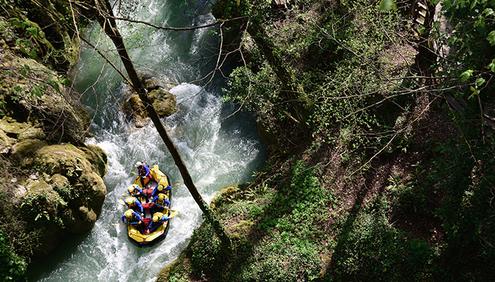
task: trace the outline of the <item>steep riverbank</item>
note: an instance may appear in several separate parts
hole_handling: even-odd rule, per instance
[[[485,72],[487,64],[493,67],[493,42],[488,34],[495,28],[492,21],[479,16],[484,28],[478,29],[469,19],[476,16],[474,10],[445,0],[444,10],[429,3],[382,1],[378,3],[366,1],[295,1],[286,9],[273,3],[254,5],[249,1],[217,1],[217,17],[230,18],[248,17],[244,25],[228,26],[224,34],[237,35],[232,41],[242,51],[241,66],[231,73],[226,95],[257,114],[259,123],[271,145],[271,154],[267,166],[248,184],[227,189],[212,203],[233,240],[234,249],[225,251],[206,222],[196,230],[185,252],[173,263],[162,269],[157,281],[369,281],[485,280],[494,275],[493,206],[494,128],[485,113],[493,111],[493,81],[495,67]],[[448,24],[464,31],[462,35],[436,30],[441,14],[448,16]],[[478,9],[490,12],[494,7],[473,3]],[[435,53],[431,46],[451,53]],[[455,40],[470,41],[468,45]]]
[[[43,8],[33,4],[19,5],[3,4],[0,16],[0,120],[0,161],[2,168],[0,179],[1,214],[0,225],[3,250],[11,249],[2,253],[2,280],[22,280],[27,265],[31,260],[51,253],[61,241],[77,234],[84,234],[91,229],[99,216],[106,192],[102,178],[105,174],[107,161],[105,153],[98,147],[84,144],[85,138],[89,136],[90,117],[78,99],[78,94],[69,87],[66,73],[73,60],[74,52],[79,48],[76,41],[72,41],[67,26],[53,22],[53,18],[43,18],[37,13]],[[67,3],[57,8],[50,7],[44,12],[69,18]],[[51,20],[55,30],[49,29],[43,31],[40,27]],[[59,42],[62,37],[65,41]]]

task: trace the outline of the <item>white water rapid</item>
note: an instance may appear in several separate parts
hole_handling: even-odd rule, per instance
[[[101,216],[90,233],[62,244],[54,254],[42,262],[37,263],[32,271],[30,279],[40,281],[153,281],[161,268],[176,257],[185,247],[194,230],[202,221],[201,212],[183,184],[177,169],[152,124],[138,129],[126,122],[120,110],[124,86],[117,73],[95,52],[86,47],[82,51],[80,61],[72,73],[76,89],[80,92],[93,117],[92,137],[87,142],[102,147],[109,157],[108,173],[104,178],[108,191]],[[209,202],[217,191],[225,186],[247,180],[254,170],[263,160],[263,149],[257,139],[254,122],[248,114],[238,114],[231,118],[225,119],[236,108],[222,102],[219,92],[221,81],[215,80],[206,91],[200,83],[186,83],[198,78],[213,68],[218,44],[215,27],[186,32],[175,32],[160,30],[134,23],[120,22],[121,31],[137,69],[149,72],[168,82],[178,84],[170,91],[177,96],[178,112],[165,120],[166,126],[188,167],[197,186],[205,199]],[[171,225],[167,238],[152,247],[138,248],[127,239],[124,225],[119,222],[123,209],[117,203],[134,177],[133,163],[143,160],[150,164],[159,164],[161,169],[169,175],[174,185],[172,207],[180,213],[171,220]],[[124,0],[113,8],[118,15],[146,21],[159,25],[184,26],[204,24],[215,20],[208,12],[206,1],[170,0]],[[92,25],[83,33],[95,45],[107,54],[117,66],[122,67],[112,51],[112,46],[97,26]]]

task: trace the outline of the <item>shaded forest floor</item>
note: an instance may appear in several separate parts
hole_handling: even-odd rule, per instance
[[[408,12],[412,7],[399,7],[399,13],[381,13],[375,4],[364,1],[339,2],[317,1],[283,13],[270,14],[262,32],[244,38],[240,44],[248,63],[232,73],[227,96],[257,113],[263,136],[273,146],[267,166],[249,183],[224,189],[212,204],[234,242],[234,250],[224,250],[207,222],[196,230],[186,251],[173,263],[162,270],[157,281],[350,281],[485,280],[495,276],[494,217],[493,201],[495,197],[493,149],[493,131],[473,116],[479,116],[476,100],[462,100],[463,109],[454,109],[446,101],[446,96],[459,94],[445,92],[445,83],[459,83],[454,80],[440,83],[430,80],[432,62],[424,41],[413,33]],[[297,74],[294,81],[304,92],[293,98],[299,104],[292,107],[277,65],[277,55],[287,72]],[[302,102],[311,105],[312,113],[299,115]],[[249,36],[257,32],[248,29]],[[458,90],[466,86],[451,87]],[[228,6],[229,1],[219,1]]]

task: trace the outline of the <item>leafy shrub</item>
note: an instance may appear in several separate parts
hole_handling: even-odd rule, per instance
[[[3,232],[0,229],[0,281],[20,281],[25,280],[25,276],[27,268],[27,264],[23,258],[18,256],[13,250],[9,244],[7,239]]]
[[[338,239],[338,244],[333,257],[334,263],[331,276],[338,281],[414,281],[423,280],[429,277],[429,265],[433,257],[433,252],[425,241],[415,239],[409,240],[404,234],[389,223],[383,206],[376,206],[359,213],[349,227],[343,229]],[[353,220],[352,216],[346,220]]]
[[[191,259],[191,273],[197,277],[209,276],[214,275],[218,276],[222,271],[223,265],[223,261],[221,243],[210,224],[204,222],[201,227],[195,230],[189,247],[189,251]]]

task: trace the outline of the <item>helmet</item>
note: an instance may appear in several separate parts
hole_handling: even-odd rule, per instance
[[[135,189],[134,184],[129,186],[128,185],[128,189],[127,187],[129,193],[132,193]]]
[[[161,193],[159,194],[158,195],[158,199],[163,201],[163,200],[168,198],[167,195],[166,195],[162,193]]]
[[[125,199],[125,203],[128,205],[130,205],[135,204],[133,203],[137,200],[136,199],[135,197],[128,197]]]
[[[129,220],[131,219],[133,215],[133,210],[131,209],[127,209],[129,210],[126,210],[124,214],[127,219]]]
[[[153,219],[152,219],[155,223],[159,221],[163,215],[163,213],[157,212],[153,215]]]
[[[135,167],[138,168],[143,166],[145,164],[142,162],[138,161],[137,163],[136,161]]]
[[[139,189],[139,186],[137,184],[133,184],[129,186],[128,187],[128,191],[129,193],[133,193],[136,189]]]

